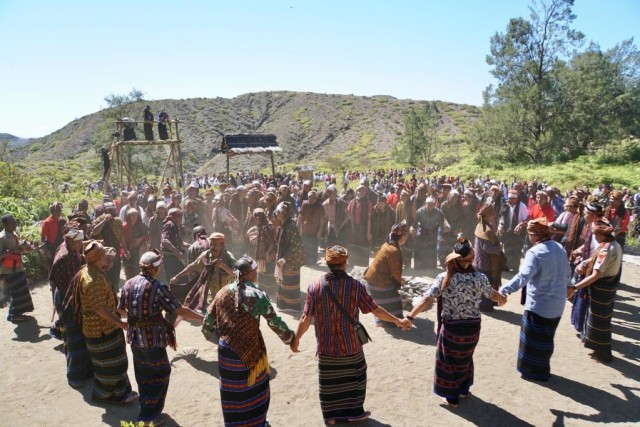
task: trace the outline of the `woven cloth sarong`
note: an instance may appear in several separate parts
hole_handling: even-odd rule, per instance
[[[346,420],[363,416],[365,411],[363,406],[366,395],[367,373],[367,366],[363,352],[351,356],[337,357],[318,355],[319,379],[319,393],[321,409],[325,422],[331,420]]]
[[[523,313],[518,356],[517,369],[523,377],[545,381],[549,379],[550,375],[550,360],[554,350],[554,338],[556,330],[561,317],[549,319],[542,317],[526,309]]]
[[[220,339],[218,347],[218,362],[220,377],[220,396],[225,426],[265,426],[270,402],[270,388],[269,384],[270,374],[268,369],[258,374],[252,386],[247,385],[250,371],[235,351],[224,341]]]
[[[373,298],[376,303],[392,314],[399,318],[403,318],[403,309],[401,297],[397,288],[396,287],[384,288],[376,287],[363,280],[365,284],[368,292]],[[382,320],[375,316],[375,321],[377,325],[381,325],[385,327],[395,327],[395,324]]]
[[[10,303],[7,316],[7,320],[11,321],[14,316],[19,316],[23,314],[34,310],[33,304],[29,290],[26,274],[23,272],[17,272],[6,276],[5,280],[10,296]]]
[[[585,347],[601,352],[607,353],[611,354],[612,342],[612,328],[611,324],[614,308],[614,301],[618,284],[618,276],[603,278],[597,281],[590,286],[590,300],[586,323],[585,342]]]
[[[467,395],[474,379],[474,373],[473,354],[479,341],[481,325],[480,319],[452,320],[444,319],[438,335],[434,377],[434,393],[442,397],[456,400],[461,395]]]
[[[90,355],[86,345],[85,338],[82,332],[82,325],[76,321],[73,305],[69,305],[66,310],[63,310],[62,303],[62,299],[58,289],[55,290],[55,303],[60,319],[60,324],[67,366],[67,379],[69,382],[78,383],[92,376],[92,365]]]
[[[120,402],[131,392],[132,388],[127,374],[128,364],[124,335],[122,330],[118,329],[112,333],[98,338],[85,338],[87,347],[93,365],[94,377],[92,397],[97,400],[113,402]]]
[[[140,411],[138,421],[152,421],[160,415],[164,407],[170,379],[171,369],[167,354],[166,348],[141,349],[132,345],[131,349],[133,355],[134,371],[139,393]]]
[[[281,271],[282,276],[281,280],[278,280],[277,303],[279,309],[288,309],[301,310],[300,277],[300,270],[285,271]]]
[[[587,316],[590,298],[588,288],[583,288],[576,291],[573,300],[573,304],[571,314],[571,322],[574,327],[581,335],[584,334],[585,326],[585,321]]]

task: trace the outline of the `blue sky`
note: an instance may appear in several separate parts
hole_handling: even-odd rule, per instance
[[[23,137],[45,136],[75,119],[105,108],[104,96],[127,93],[134,87],[143,91],[148,100],[201,97],[233,97],[250,92],[282,90],[370,96],[383,94],[419,100],[437,100],[482,105],[482,92],[492,81],[485,59],[492,34],[504,31],[511,17],[529,17],[528,0],[513,0],[315,1],[242,1],[74,1],[0,0],[0,131]],[[640,0],[576,0],[574,27],[605,49],[633,36],[639,44]]]

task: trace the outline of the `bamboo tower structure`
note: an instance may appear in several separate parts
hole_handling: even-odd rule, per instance
[[[108,192],[111,176],[115,174],[115,183],[118,189],[122,189],[123,184],[135,183],[134,173],[131,169],[130,159],[127,147],[156,146],[168,146],[168,150],[165,150],[166,158],[163,163],[163,166],[160,183],[164,183],[166,179],[171,177],[177,186],[183,185],[183,171],[181,155],[181,146],[182,142],[179,136],[179,120],[172,120],[167,122],[168,139],[164,140],[157,139],[151,140],[137,139],[125,140],[125,128],[128,126],[134,126],[138,123],[147,124],[156,124],[156,122],[135,121],[131,119],[121,119],[115,122],[116,131],[113,134],[114,140],[110,145],[108,149],[110,164],[103,185],[103,192]]]

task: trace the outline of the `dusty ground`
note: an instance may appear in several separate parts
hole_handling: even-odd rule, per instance
[[[362,426],[451,426],[468,425],[495,426],[502,425],[567,426],[607,423],[622,425],[640,424],[640,323],[638,315],[640,304],[640,269],[637,257],[625,257],[622,284],[618,290],[614,320],[614,362],[608,366],[596,363],[588,357],[589,351],[582,347],[569,321],[570,304],[566,309],[557,332],[552,367],[553,379],[545,384],[522,381],[515,370],[522,308],[514,297],[503,307],[483,317],[481,339],[475,354],[475,383],[471,396],[456,409],[445,409],[432,391],[432,376],[434,360],[434,310],[421,314],[414,330],[405,333],[398,331],[389,332],[375,327],[372,316],[362,317],[374,341],[364,347],[368,364],[368,383],[366,408],[372,412],[372,418]],[[120,420],[135,420],[138,411],[137,404],[126,407],[99,406],[90,402],[91,384],[75,391],[66,384],[65,363],[61,342],[48,336],[52,308],[48,286],[40,285],[31,290],[36,308],[32,320],[18,325],[0,320],[0,356],[4,367],[0,382],[0,426],[34,425],[39,426],[75,426],[120,425]],[[185,426],[222,425],[217,376],[216,348],[204,340],[197,326],[183,322],[178,329],[178,351],[169,350],[173,371],[165,411],[168,426]],[[272,370],[270,420],[274,426],[323,426],[317,391],[317,364],[315,356],[315,341],[312,330],[302,340],[300,354],[292,354],[263,323],[263,331],[267,344]],[[319,267],[303,268],[303,288],[324,270]],[[286,312],[282,317],[294,328],[297,318]],[[133,367],[130,362],[129,375],[136,390]],[[4,320],[7,308],[0,310]]]

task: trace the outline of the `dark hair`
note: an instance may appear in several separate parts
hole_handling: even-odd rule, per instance
[[[3,225],[5,225],[11,220],[15,221],[15,219],[12,214],[7,214],[3,216],[2,215],[1,221]]]
[[[472,248],[470,243],[467,239],[462,242],[458,242],[454,245],[453,250],[456,253],[462,256],[463,258],[467,256],[470,252]]]
[[[240,259],[236,261],[235,268],[237,270],[242,274],[246,274],[252,271],[251,267],[254,262],[254,260],[249,256],[245,254]]]

